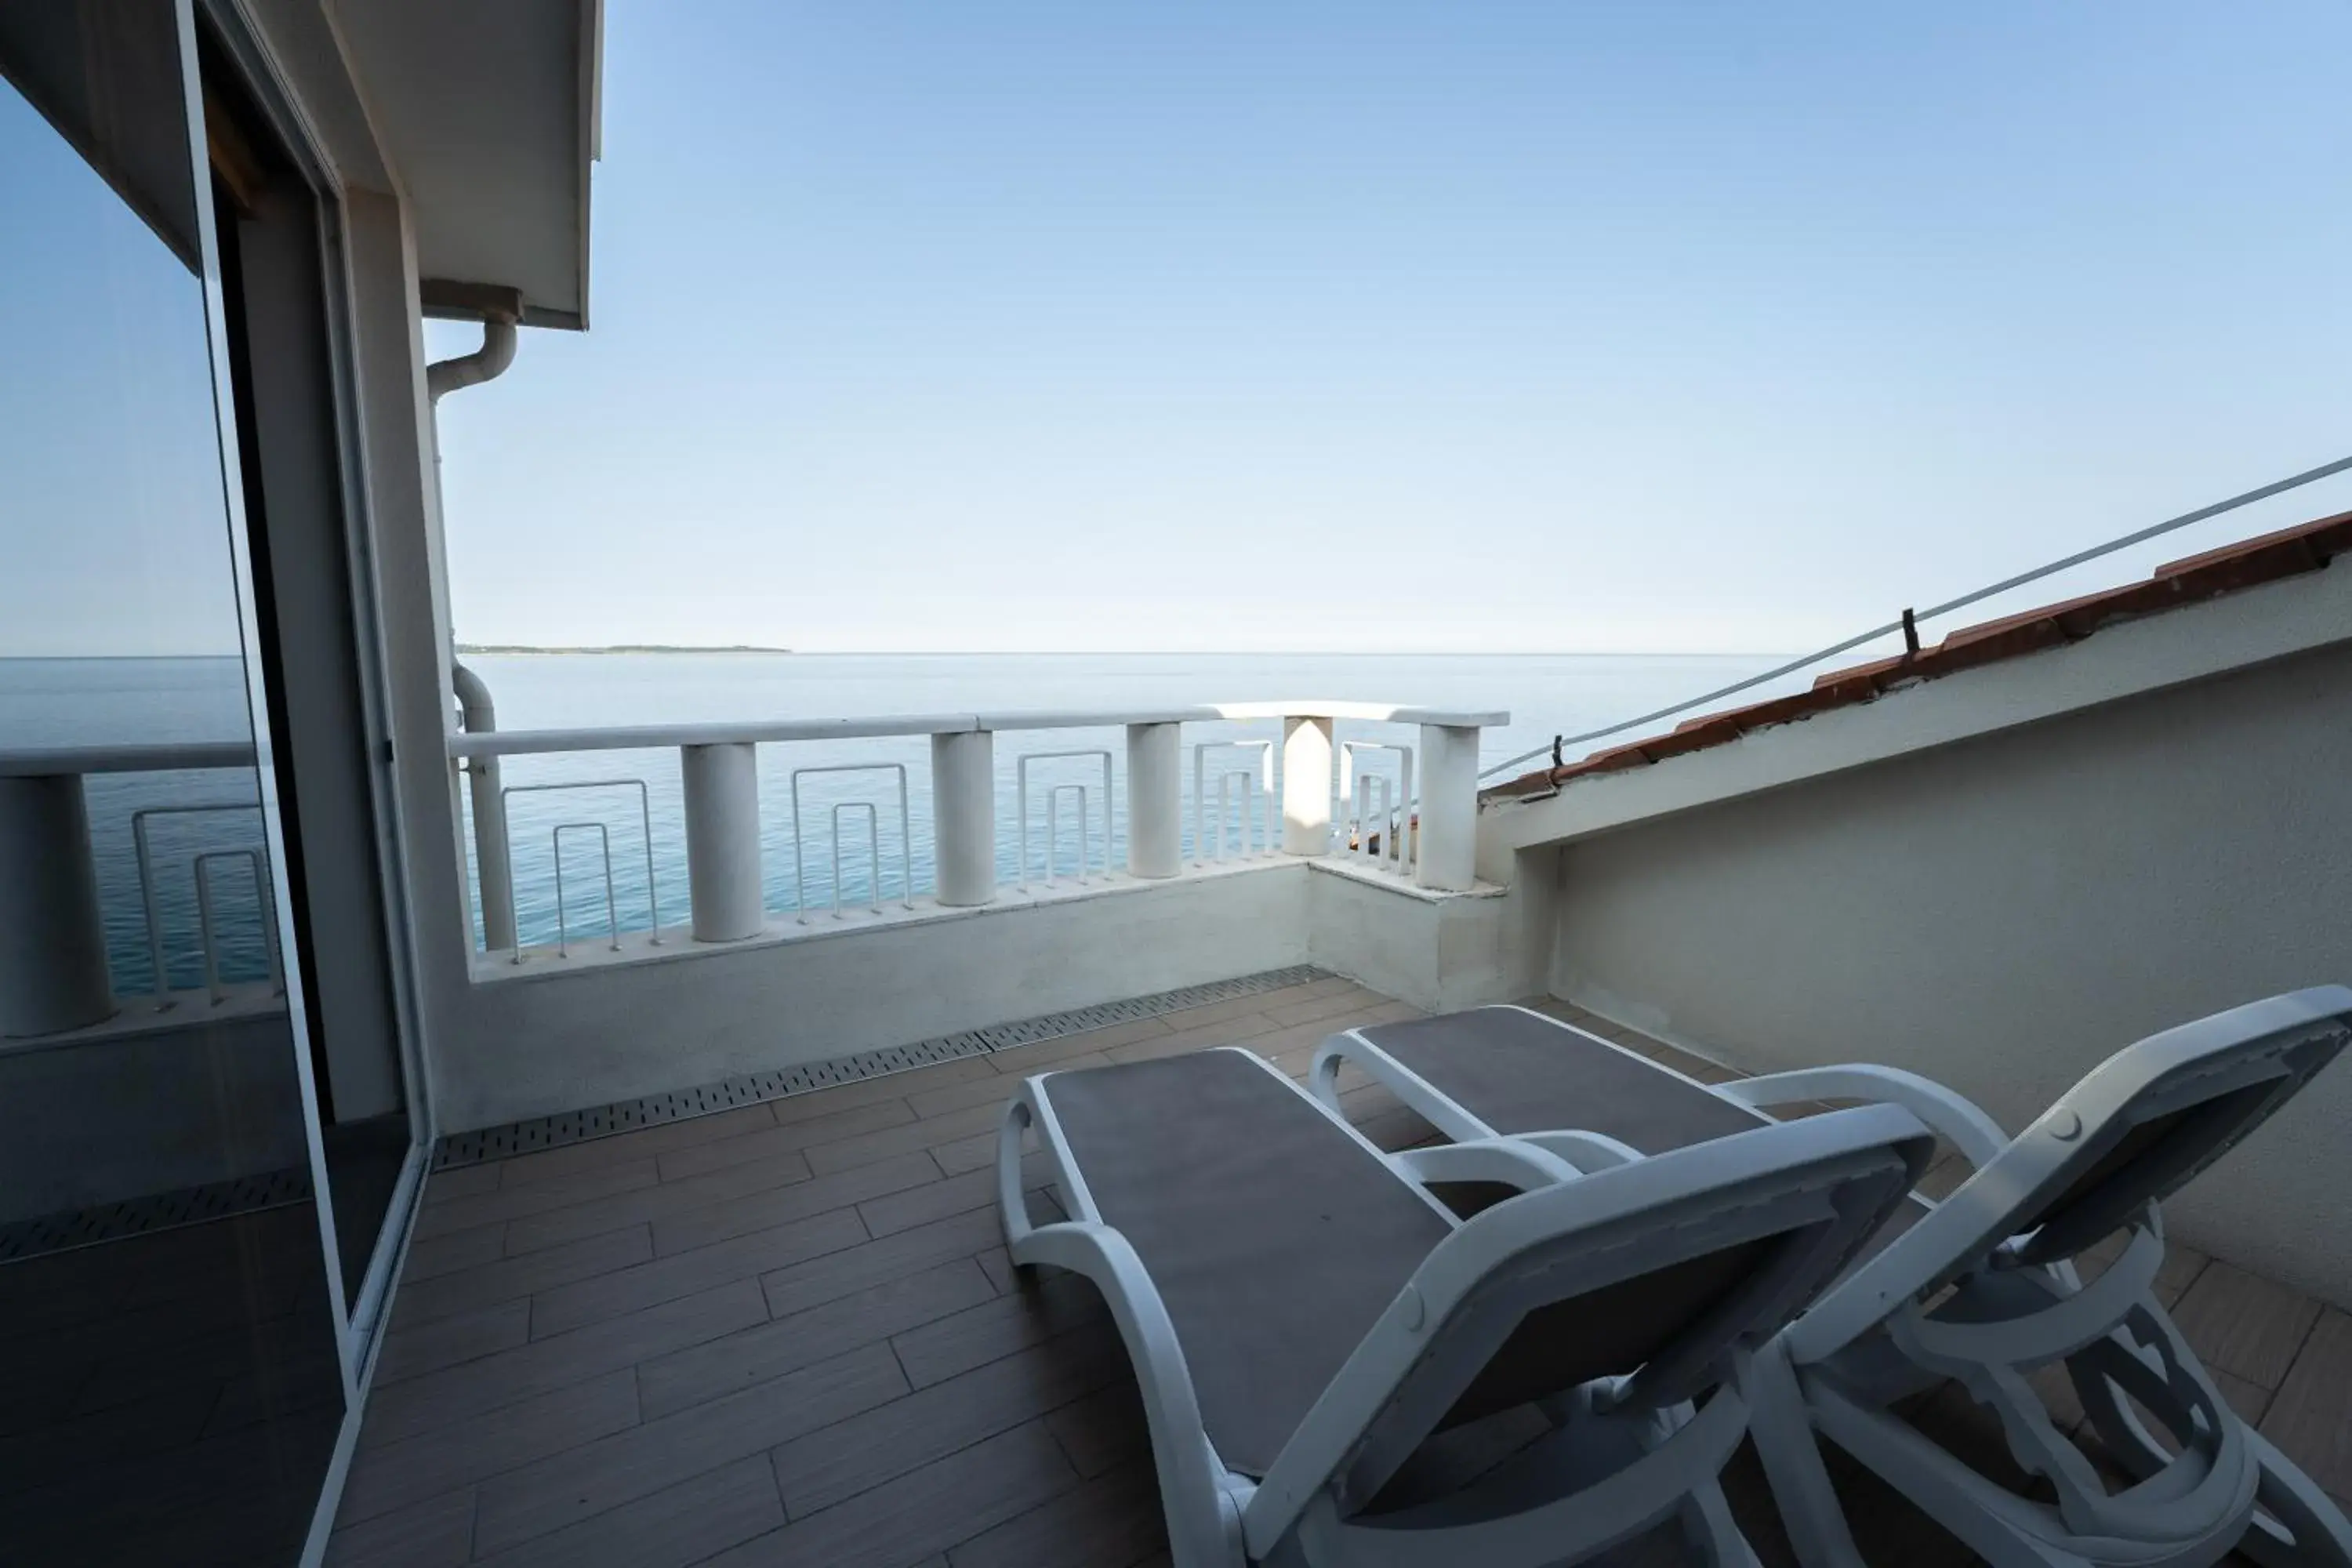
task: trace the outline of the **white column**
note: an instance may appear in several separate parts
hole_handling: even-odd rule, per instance
[[[1415,879],[1420,885],[1444,890],[1467,890],[1474,886],[1479,730],[1474,728],[1423,724],[1420,729],[1421,804],[1419,809]]]
[[[995,863],[992,732],[982,731],[933,735],[931,742],[937,898],[943,906],[978,906],[992,901],[995,890]]]
[[[22,1037],[49,1034],[100,1022],[115,1012],[81,780],[77,774],[0,778],[0,1037]]]
[[[1181,724],[1168,723],[1128,724],[1128,871],[1132,877],[1156,879],[1172,878],[1180,873],[1181,861]]]
[[[694,940],[711,943],[736,941],[758,934],[765,924],[755,746],[748,742],[682,746],[681,767]]]
[[[1294,856],[1323,856],[1329,847],[1332,744],[1332,721],[1329,718],[1287,717],[1283,720],[1283,774],[1282,779],[1283,850]]]

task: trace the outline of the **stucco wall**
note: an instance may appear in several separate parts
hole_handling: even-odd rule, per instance
[[[2147,1033],[2257,996],[2352,975],[2352,647],[2341,646],[1622,829],[1561,847],[1552,988],[1579,1004],[1755,1071],[1853,1058],[1886,1062],[1943,1079],[2015,1129],[2108,1053]],[[2340,1060],[2292,1105],[2167,1207],[2175,1237],[2341,1304],[2352,1304],[2352,1209],[2342,1191],[2352,1159],[2352,1061]]]
[[[217,1022],[199,1016],[184,1024],[95,1037],[68,1046],[0,1053],[0,1222],[56,1214],[302,1165],[308,1160],[299,1082],[283,1008]]]
[[[436,1093],[443,1131],[460,1131],[703,1083],[1307,962],[1307,870],[1301,865],[1247,874],[1179,880],[1027,907],[996,909],[816,938],[720,948],[681,946],[672,959],[478,981],[467,989],[436,1044]]]

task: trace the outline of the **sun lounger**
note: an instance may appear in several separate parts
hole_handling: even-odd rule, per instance
[[[1013,1261],[1078,1271],[1101,1288],[1139,1379],[1175,1563],[1189,1568],[1264,1563],[1502,1568],[1578,1562],[1677,1518],[1705,1562],[1753,1565],[1717,1482],[1748,1426],[1748,1404],[1734,1384],[1753,1352],[1815,1297],[1914,1182],[1933,1142],[1907,1111],[1879,1106],[1781,1125],[1581,1179],[1558,1158],[1507,1139],[1386,1155],[1264,1060],[1236,1049],[1042,1075],[1027,1079],[1009,1110],[999,1151],[1000,1201]],[[1452,1491],[1400,1501],[1388,1489],[1432,1434],[1532,1405],[1553,1423],[1549,1435]],[[1461,1221],[1426,1190],[1430,1181],[1498,1181],[1531,1190]],[[1023,1197],[1025,1136],[1040,1146],[1068,1221],[1033,1226]]]
[[[1826,1435],[1997,1565],[2208,1563],[2234,1546],[2267,1563],[2352,1564],[2352,1525],[2313,1482],[2233,1413],[2149,1289],[2164,1253],[2159,1203],[2258,1126],[2352,1038],[2352,991],[2330,985],[2256,1002],[2137,1042],[2096,1068],[2014,1140],[1962,1097],[1916,1075],[1864,1065],[1807,1069],[1707,1087],[1593,1036],[1523,1008],[1496,1007],[1337,1035],[1318,1052],[1309,1081],[1335,1105],[1339,1071],[1352,1062],[1454,1139],[1475,1144],[1507,1133],[1587,1170],[1681,1152],[1754,1126],[1765,1106],[1859,1100],[1905,1107],[1958,1148],[1973,1173],[1939,1205],[1914,1197],[1851,1272],[1755,1360],[1755,1436],[1793,1541],[1811,1564],[1860,1563],[1821,1463],[1816,1436]],[[2012,1457],[2053,1489],[2055,1505],[2020,1496],[1974,1470],[1886,1409],[1895,1399],[1950,1377],[1999,1415]],[[2137,1479],[2112,1492],[2088,1456],[2059,1431],[2028,1375],[2061,1364],[2106,1453]],[[2074,1262],[2121,1230],[2122,1254],[2086,1287]]]

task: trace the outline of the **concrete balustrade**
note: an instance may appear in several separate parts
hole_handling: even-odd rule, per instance
[[[27,1037],[58,1033],[103,1022],[116,1014],[83,782],[89,773],[253,768],[255,754],[249,743],[226,742],[176,746],[132,746],[0,752],[0,1037]]]
[[[1157,881],[1183,876],[1184,724],[1242,720],[1280,721],[1279,849],[1286,858],[1318,858],[1331,851],[1336,721],[1347,721],[1416,726],[1421,787],[1414,800],[1410,768],[1401,778],[1394,831],[1415,841],[1417,855],[1396,858],[1421,888],[1465,892],[1474,887],[1477,758],[1480,730],[1507,722],[1507,713],[1448,711],[1361,703],[1297,701],[1199,706],[1145,711],[1008,712],[737,724],[461,733],[448,742],[453,760],[475,763],[517,754],[674,747],[680,751],[694,936],[701,942],[736,942],[764,931],[756,749],[760,743],[919,735],[930,738],[936,904],[948,908],[982,908],[998,899],[995,736],[1001,731],[1124,728],[1126,735],[1127,877]],[[1355,857],[1358,870],[1386,868]],[[1210,869],[1232,868],[1209,856]]]
[[[993,735],[977,730],[932,735],[932,773],[937,899],[943,906],[971,907],[992,902],[995,893],[994,788]]]
[[[1132,877],[1159,879],[1175,877],[1182,870],[1181,725],[1174,722],[1145,722],[1127,725],[1128,871]]]
[[[693,938],[701,942],[732,942],[759,933],[765,924],[755,746],[745,742],[713,744],[688,744],[680,749]]]

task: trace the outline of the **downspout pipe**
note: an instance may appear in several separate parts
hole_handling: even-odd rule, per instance
[[[467,759],[458,764],[467,776],[472,811],[485,947],[491,952],[512,950],[517,944],[510,864],[503,815],[500,760],[493,755]],[[472,735],[496,731],[495,707],[486,682],[465,664],[452,662],[453,683],[464,731]]]
[[[484,945],[491,952],[517,947],[510,860],[504,818],[500,760],[491,756],[475,758],[458,764],[467,778],[472,812]],[[492,380],[512,364],[518,338],[512,317],[494,315],[485,320],[483,346],[473,353],[431,363],[426,368],[427,391],[436,414],[433,423],[436,516],[441,510],[437,404],[445,395]],[[453,658],[452,679],[463,729],[467,733],[488,733],[496,730],[495,708],[488,689],[478,674]]]
[[[484,342],[475,353],[434,363],[427,366],[427,386],[430,398],[436,405],[445,395],[492,380],[504,372],[513,362],[517,347],[517,331],[513,321],[492,319],[484,321]]]

